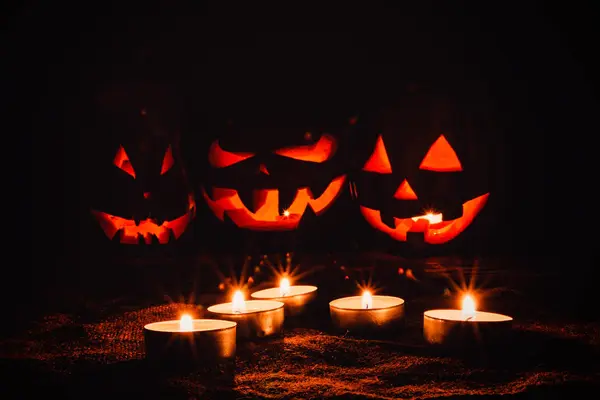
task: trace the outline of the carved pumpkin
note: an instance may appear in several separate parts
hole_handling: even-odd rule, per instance
[[[161,110],[150,99],[158,94],[150,91],[155,88],[142,86],[113,89],[102,95],[95,128],[100,133],[99,142],[94,152],[99,157],[93,160],[91,186],[88,190],[92,206],[91,212],[107,238],[122,244],[166,244],[179,238],[185,232],[195,215],[195,202],[193,194],[187,183],[183,164],[179,156],[177,136],[164,127],[165,122],[158,117]]]
[[[371,151],[361,168],[354,189],[360,204],[360,211],[365,220],[373,227],[397,241],[436,245],[450,242],[462,233],[475,219],[487,202],[489,195],[486,187],[485,172],[485,146],[476,138],[477,134],[464,116],[445,103],[430,101],[421,95],[410,95],[407,100],[378,114],[366,128],[378,133]]]
[[[231,222],[237,227],[255,231],[287,231],[296,229],[306,214],[322,215],[333,203],[343,189],[346,178],[340,162],[338,137],[325,130],[285,129],[282,125],[266,126],[253,120],[239,125],[235,121],[228,123],[224,133],[210,145],[207,158],[210,170],[206,183],[202,189],[202,194],[212,212],[219,220]]]

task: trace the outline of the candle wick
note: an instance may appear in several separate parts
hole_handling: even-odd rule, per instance
[[[465,321],[469,321],[474,318],[473,317],[473,316],[470,316],[466,318]]]

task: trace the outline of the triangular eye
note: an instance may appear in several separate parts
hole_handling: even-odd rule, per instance
[[[173,158],[171,146],[169,145],[163,159],[162,164],[161,171],[161,175],[163,175],[171,169],[174,163],[174,158]]]
[[[384,174],[392,174],[392,169],[385,147],[383,140],[381,135],[379,135],[376,142],[374,150],[370,157],[365,164],[362,169],[363,171],[379,173]]]
[[[455,172],[462,171],[462,165],[456,153],[447,140],[442,134],[430,148],[421,163],[419,169],[440,172]]]
[[[303,161],[318,163],[324,162],[330,159],[335,152],[336,148],[336,141],[333,136],[327,134],[323,134],[318,141],[318,142],[311,145],[297,146],[279,149],[274,152],[281,156]],[[306,133],[310,135],[305,134],[305,138],[311,139],[310,132]]]
[[[136,177],[136,175],[128,156],[123,147],[124,146],[120,146],[114,159],[113,164],[134,178]]]
[[[221,148],[218,141],[214,141],[210,147],[208,156],[209,162],[214,168],[223,168],[240,162],[255,155],[252,153],[236,153],[227,151]]]

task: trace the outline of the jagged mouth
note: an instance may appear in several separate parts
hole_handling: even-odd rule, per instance
[[[247,201],[243,201],[236,189],[213,187],[211,197],[204,188],[202,189],[205,200],[215,215],[223,222],[227,216],[237,227],[255,230],[291,230],[297,227],[308,206],[318,215],[322,214],[334,201],[341,191],[345,180],[345,174],[332,180],[319,197],[315,198],[310,188],[304,187],[296,190],[293,199],[289,205],[280,205],[280,194],[278,189],[253,189],[253,199],[250,205]]]
[[[452,220],[444,221],[442,213],[434,213],[408,218],[393,218],[394,222],[394,227],[382,221],[381,211],[361,206],[360,209],[363,216],[368,223],[375,228],[387,234],[394,239],[400,241],[406,241],[409,232],[416,232],[421,233],[425,243],[432,244],[440,244],[445,243],[455,238],[467,228],[485,205],[489,197],[489,193],[479,196],[462,204],[463,212],[461,217]]]
[[[195,203],[192,197],[189,198],[189,208],[187,212],[178,218],[160,223],[160,224],[153,218],[137,221],[133,219],[128,219],[95,210],[91,210],[105,234],[111,240],[117,240],[122,244],[140,244],[144,243],[148,245],[155,243],[162,244],[167,244],[172,240],[176,240],[184,233],[195,214]]]

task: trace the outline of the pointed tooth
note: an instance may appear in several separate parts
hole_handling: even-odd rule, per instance
[[[223,221],[224,225],[232,227],[238,228],[237,224],[232,220],[230,216],[228,211],[225,211]]]
[[[255,190],[249,189],[238,189],[238,194],[245,207],[251,212],[255,212],[254,191]]]
[[[160,244],[158,237],[154,234],[151,234],[150,237],[150,244],[154,246]]]
[[[142,218],[138,217],[140,216],[137,216],[137,215],[133,217],[133,219],[135,223],[136,226],[139,226],[141,222]]]
[[[174,233],[173,229],[170,229],[169,227],[168,231],[169,233],[167,243],[171,243],[175,241],[176,239],[175,233]]]
[[[161,216],[154,216],[153,219],[158,226],[160,226],[164,223],[165,219]]]
[[[312,207],[308,206],[307,206],[299,224],[302,226],[303,225],[312,225],[317,219],[318,218]]]
[[[143,235],[138,233],[138,244],[141,245],[146,245],[145,240]]]
[[[310,187],[313,198],[314,199],[315,199],[321,196],[331,182],[331,180],[318,179],[317,182],[313,183]]]
[[[124,232],[124,231],[123,227],[116,232],[111,240],[112,242],[117,243],[121,243],[122,236]]]
[[[395,229],[395,222],[394,217],[392,214],[381,211],[381,219],[384,224],[393,229]]]
[[[279,203],[280,212],[290,207],[292,204],[297,194],[297,189],[293,188],[282,188],[278,189]]]

